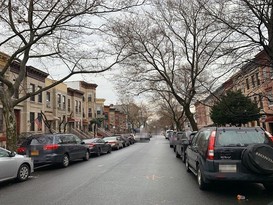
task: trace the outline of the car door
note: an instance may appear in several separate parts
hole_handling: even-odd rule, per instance
[[[100,148],[102,152],[102,153],[106,153],[107,152],[107,148],[104,140],[100,139],[98,139],[97,143],[98,143]]]
[[[187,156],[189,165],[196,170],[196,166],[197,154],[197,141],[199,138],[202,132],[200,132],[195,136],[194,136],[191,143],[188,147],[187,150]]]
[[[16,176],[17,170],[17,165],[15,158],[11,157],[10,156],[9,152],[5,150],[1,149],[0,150],[0,181],[4,179],[12,178],[12,177]]]
[[[75,144],[75,153],[76,151],[75,155],[76,159],[79,159],[84,157],[87,149],[88,148],[84,145],[86,144],[83,144],[81,139],[75,135],[73,135],[73,137]]]

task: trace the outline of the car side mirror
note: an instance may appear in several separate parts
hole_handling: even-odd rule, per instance
[[[9,157],[14,157],[16,154],[16,152],[10,152],[9,155]]]

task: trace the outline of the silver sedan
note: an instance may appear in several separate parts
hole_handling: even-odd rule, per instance
[[[34,171],[33,162],[31,158],[21,155],[19,155],[3,148],[0,148],[0,182],[7,180],[16,178],[19,182],[27,180],[30,174]]]

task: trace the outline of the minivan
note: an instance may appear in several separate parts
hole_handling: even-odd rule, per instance
[[[67,167],[72,160],[82,159],[86,161],[89,160],[90,155],[89,148],[80,138],[73,134],[37,134],[29,137],[25,140],[23,142],[17,150],[18,154],[26,155],[32,158],[34,162],[34,166],[37,167],[42,165],[53,164],[58,164],[63,167]]]

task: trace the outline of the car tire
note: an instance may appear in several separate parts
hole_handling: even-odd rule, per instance
[[[113,149],[109,148],[107,153],[110,154],[112,150]]]
[[[205,182],[203,176],[202,172],[199,166],[197,166],[197,179],[198,185],[200,190],[206,190],[208,187],[208,183]]]
[[[190,172],[190,169],[187,157],[186,156],[185,161],[186,171],[189,172]]]
[[[181,156],[182,162],[185,163],[186,161],[186,156],[184,152],[180,152],[182,153]]]
[[[273,182],[269,183],[271,182],[267,182],[263,183],[263,185],[266,190],[266,191],[271,192],[273,192]]]
[[[64,169],[65,168],[68,167],[70,162],[69,157],[67,154],[64,154],[62,158],[61,165]]]
[[[101,149],[99,148],[97,152],[97,156],[98,158],[101,154]]]
[[[178,153],[176,149],[176,157],[179,158],[181,157],[179,153]]]
[[[254,145],[249,145],[242,153],[241,157],[243,165],[253,172],[259,174],[273,174],[273,148],[270,146],[266,144],[252,144]]]
[[[90,153],[87,149],[85,155],[83,158],[84,161],[88,161],[90,157]]]
[[[17,175],[17,181],[22,182],[22,181],[26,181],[28,178],[30,174],[30,168],[27,164],[23,164],[19,167]]]

